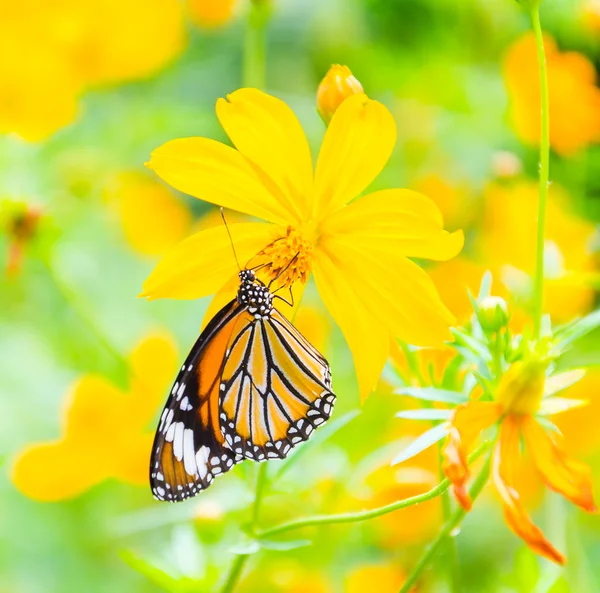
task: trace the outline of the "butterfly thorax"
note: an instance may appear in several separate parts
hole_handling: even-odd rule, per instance
[[[273,306],[273,295],[267,287],[259,283],[256,279],[254,271],[250,270],[242,270],[239,274],[241,284],[237,295],[237,299],[240,304],[248,307],[248,312],[258,318],[267,318],[271,313]]]

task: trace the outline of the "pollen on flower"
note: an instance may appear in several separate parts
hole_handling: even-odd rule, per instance
[[[262,266],[262,271],[268,280],[277,282],[278,287],[290,287],[296,282],[306,283],[311,270],[313,251],[313,244],[308,240],[297,230],[291,226],[288,226],[286,235],[277,239],[260,251],[252,261],[253,267]]]

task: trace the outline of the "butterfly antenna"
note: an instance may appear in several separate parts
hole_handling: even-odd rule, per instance
[[[235,260],[239,270],[241,271],[241,269],[235,248],[231,233],[227,223],[226,220],[223,207],[220,207],[220,213],[230,240],[231,245]]]

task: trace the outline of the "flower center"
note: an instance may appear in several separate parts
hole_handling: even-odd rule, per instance
[[[503,406],[506,414],[523,415],[532,415],[538,412],[544,392],[546,364],[535,360],[530,361],[515,362],[503,377],[500,382],[497,393],[497,399]]]
[[[266,276],[267,280],[275,283],[278,288],[289,287],[294,283],[298,281],[306,284],[311,268],[314,244],[305,237],[305,235],[291,226],[288,226],[286,235],[277,239],[258,253],[253,262],[262,267],[261,272]]]

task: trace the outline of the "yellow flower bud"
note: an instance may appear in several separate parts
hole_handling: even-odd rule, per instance
[[[532,359],[524,361],[518,361],[512,364],[500,381],[496,396],[497,401],[503,406],[506,413],[520,415],[535,414],[539,409],[544,392],[547,363],[536,359]]]
[[[479,305],[478,319],[484,331],[492,333],[500,330],[508,324],[508,316],[507,303],[503,298],[494,296],[488,296],[483,299]]]
[[[361,84],[353,75],[348,67],[336,64],[331,66],[328,72],[319,85],[317,92],[317,105],[319,112],[326,124],[329,124],[330,120],[337,109],[345,99],[355,94],[364,93],[363,88]]]

